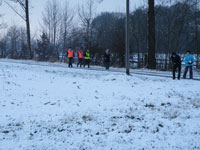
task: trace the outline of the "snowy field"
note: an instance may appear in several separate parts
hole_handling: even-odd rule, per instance
[[[200,81],[188,80],[173,80],[169,78],[164,78],[134,75],[135,76],[126,76],[122,73],[103,71],[96,71],[80,69],[70,69],[62,67],[43,66],[11,63],[5,62],[0,62],[0,150],[154,150],[200,150]]]

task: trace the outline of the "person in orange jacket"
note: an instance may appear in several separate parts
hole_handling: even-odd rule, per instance
[[[74,66],[72,64],[74,56],[74,52],[71,48],[71,46],[67,52],[67,56],[69,60],[69,64],[68,67],[71,68]]]
[[[78,58],[79,63],[78,61],[77,66],[78,68],[79,64],[81,68],[83,64],[83,57],[84,59],[83,52],[82,50],[78,50],[77,54]]]

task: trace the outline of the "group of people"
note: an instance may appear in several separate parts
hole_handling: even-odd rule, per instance
[[[81,50],[78,50],[77,54],[78,60],[77,67],[81,66],[79,67],[82,67],[83,65],[84,69],[87,64],[88,68],[90,68],[90,64],[91,56],[89,49],[88,48],[85,52]],[[73,67],[73,62],[75,54],[75,52],[70,48],[69,48],[66,54],[66,58],[67,57],[69,62],[68,67],[71,68]],[[104,55],[104,61],[106,70],[109,70],[110,64],[110,54],[109,49],[107,49]]]
[[[89,49],[87,49],[84,53],[82,50],[78,50],[77,54],[78,58],[77,68],[79,65],[80,67],[84,66],[84,68],[87,64],[88,68],[90,68],[90,61],[91,57]],[[73,62],[75,54],[75,53],[70,47],[67,52],[66,57],[67,57],[69,62],[68,67],[71,68],[73,67]]]
[[[185,70],[183,75],[183,79],[186,79],[186,76],[189,69],[190,75],[190,79],[193,79],[193,66],[195,61],[194,57],[191,53],[190,51],[187,51],[185,55],[184,61],[185,65]],[[173,52],[171,58],[173,65],[173,78],[175,81],[176,77],[176,70],[178,70],[178,80],[180,80],[181,74],[181,66],[182,62],[180,57],[177,53]]]
[[[90,64],[91,56],[89,49],[88,48],[85,52],[81,50],[78,50],[77,54],[78,60],[77,67],[85,67],[87,64],[88,68],[90,68]],[[193,79],[193,66],[195,61],[194,57],[191,53],[190,51],[187,51],[185,55],[184,61],[185,63],[185,70],[183,76],[184,79],[186,79],[186,76],[189,69],[190,76],[190,79]],[[178,69],[178,80],[180,80],[181,76],[181,67],[182,61],[180,56],[175,52],[173,52],[171,58],[173,66],[173,78],[175,81],[176,77],[176,72]],[[73,67],[73,61],[75,54],[75,53],[70,47],[67,52],[66,57],[68,58],[69,62],[68,66],[71,68]],[[109,49],[107,49],[104,55],[104,59],[105,69],[108,70],[109,70],[110,64],[110,54]]]

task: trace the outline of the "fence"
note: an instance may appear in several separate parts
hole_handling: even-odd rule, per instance
[[[156,59],[156,69],[165,71],[172,70],[172,63],[170,59]],[[133,68],[146,68],[148,63],[147,60],[147,59],[141,58],[143,59],[139,59],[139,62],[137,58],[137,61],[132,60],[130,61],[132,69]],[[199,70],[200,70],[200,61],[195,61],[194,68],[194,69]],[[184,65],[183,61],[182,64],[183,65]]]

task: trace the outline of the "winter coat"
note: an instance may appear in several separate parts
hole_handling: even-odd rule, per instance
[[[110,62],[110,53],[105,53],[104,56],[104,62]]]
[[[78,59],[83,59],[84,57],[83,52],[82,51],[78,51],[77,53]]]
[[[89,60],[90,60],[90,53],[89,52],[85,52],[84,55],[84,59]]]
[[[181,65],[181,59],[179,55],[175,55],[175,56],[174,58],[172,54],[171,58],[173,65]]]
[[[193,66],[195,60],[193,56],[194,55],[189,54],[188,53],[185,57],[184,61],[186,66]]]
[[[67,50],[66,57],[67,57],[67,59],[69,54]],[[73,53],[73,57],[75,55],[74,51]]]

